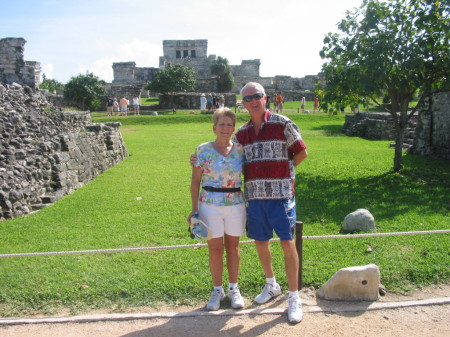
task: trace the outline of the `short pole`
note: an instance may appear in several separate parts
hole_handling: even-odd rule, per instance
[[[298,290],[301,290],[303,286],[302,275],[302,256],[303,236],[302,238],[303,230],[303,222],[299,221],[296,221],[296,235],[295,244],[299,259],[298,280]]]

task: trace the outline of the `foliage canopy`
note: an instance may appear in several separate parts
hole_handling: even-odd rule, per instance
[[[144,89],[157,93],[166,94],[170,94],[172,95],[177,92],[187,92],[195,90],[196,80],[196,73],[194,69],[190,67],[179,64],[174,65],[170,64],[164,68],[158,71],[154,78]]]
[[[58,91],[63,91],[64,89],[64,84],[54,79],[51,79],[47,78],[45,74],[43,74],[43,79],[39,86],[40,89],[46,89],[53,93],[53,92]]]
[[[65,100],[74,102],[76,104],[83,110],[87,108],[91,110],[95,110],[99,108],[106,93],[104,82],[92,73],[87,73],[84,75],[81,74],[71,78],[65,86],[64,91],[64,96]]]
[[[401,170],[403,133],[409,120],[432,90],[448,86],[450,69],[450,49],[449,45],[450,33],[450,1],[410,0],[394,0],[385,2],[376,0],[364,0],[361,7],[347,12],[345,18],[337,26],[342,33],[328,33],[324,40],[324,46],[320,54],[322,58],[331,60],[323,65],[326,81],[324,93],[322,101],[324,105],[357,102],[363,97],[369,98],[389,111],[393,117],[396,129],[396,151],[394,161],[394,171]],[[408,111],[409,105],[417,91],[421,92],[418,103],[412,110]],[[385,102],[378,103],[378,97],[386,97]]]
[[[220,56],[216,59],[218,60],[213,60],[211,64],[211,73],[217,77],[217,83],[218,87],[217,88],[219,92],[230,92],[234,86],[234,78],[232,74],[231,66],[229,64],[227,59]]]

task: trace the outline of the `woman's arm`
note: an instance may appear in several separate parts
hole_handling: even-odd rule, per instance
[[[195,212],[198,212],[199,200],[200,187],[202,176],[202,168],[200,167],[193,166],[192,168],[191,189],[191,196],[192,210],[187,219],[188,223],[190,223],[190,220],[192,216]]]

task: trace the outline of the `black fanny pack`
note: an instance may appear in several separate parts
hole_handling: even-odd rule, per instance
[[[217,188],[209,186],[202,186],[203,189],[209,192],[221,192],[223,193],[238,192],[242,190],[238,187],[239,188]]]

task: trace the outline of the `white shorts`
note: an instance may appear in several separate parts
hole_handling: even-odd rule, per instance
[[[212,234],[212,238],[217,238],[222,237],[226,234],[232,236],[241,236],[245,233],[246,211],[245,203],[232,206],[217,206],[201,202],[199,206],[199,213],[201,220],[206,223]]]

